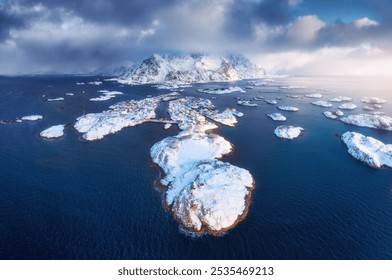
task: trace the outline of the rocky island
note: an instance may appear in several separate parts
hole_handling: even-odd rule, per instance
[[[355,158],[373,168],[377,168],[378,169],[384,166],[392,168],[392,145],[387,145],[376,139],[371,137],[367,137],[359,133],[353,132],[345,132],[341,137],[342,141],[345,143],[348,148],[348,153]]]

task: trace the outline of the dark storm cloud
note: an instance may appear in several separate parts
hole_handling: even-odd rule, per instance
[[[387,20],[372,26],[367,26],[360,28],[353,23],[348,24],[338,21],[319,30],[317,37],[312,46],[314,48],[327,47],[331,47],[335,46],[340,47],[344,47],[353,46],[366,43],[372,43],[381,46],[389,47],[391,43],[390,38],[392,38],[392,20]]]
[[[293,7],[289,0],[269,0],[259,1],[239,0],[229,7],[226,20],[226,31],[233,36],[237,36],[241,38],[251,37],[253,34],[253,29],[255,24],[263,23],[272,26],[286,25],[294,18]]]
[[[11,29],[17,28],[21,28],[25,25],[23,19],[8,13],[4,10],[0,10],[0,42],[1,42],[9,37],[9,33]]]
[[[373,44],[380,48],[391,49],[392,35],[391,4],[390,0],[380,0],[376,2],[368,16],[375,24],[359,27],[352,22],[367,15],[364,11],[369,7],[370,0],[360,0],[344,5],[342,1],[306,0],[168,0],[164,1],[156,0],[105,0],[88,1],[84,0],[16,0],[4,1],[0,0],[0,70],[9,73],[21,71],[30,72],[88,72],[98,68],[108,69],[121,65],[128,65],[131,60],[137,62],[152,53],[183,53],[198,52],[218,54],[241,53],[252,55],[294,51],[310,52],[327,47],[347,47],[363,44]],[[351,16],[339,21],[328,20],[329,13],[324,12],[325,3],[334,3],[333,11],[349,10]],[[334,20],[346,13],[339,13]],[[357,13],[353,16],[354,8]]]
[[[172,7],[179,0],[167,0],[163,1],[157,0],[134,0],[130,1],[118,0],[96,0],[94,1],[82,0],[21,0],[18,2],[25,7],[41,4],[51,9],[58,8],[62,8],[92,22],[98,23],[127,24],[131,25],[136,24],[145,24],[152,21],[156,12]]]

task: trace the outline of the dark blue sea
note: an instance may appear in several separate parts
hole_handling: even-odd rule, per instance
[[[38,76],[34,77],[0,77],[0,120],[12,120],[26,115],[45,114],[43,121],[0,124],[0,259],[392,259],[392,169],[374,170],[352,158],[344,145],[336,135],[349,131],[355,131],[392,144],[392,132],[356,127],[325,118],[322,114],[325,109],[311,105],[309,98],[295,99],[287,98],[288,94],[322,93],[326,99],[340,95],[352,96],[359,107],[351,113],[363,112],[359,100],[362,96],[384,97],[389,101],[382,110],[392,116],[392,81],[387,78],[339,77],[296,77],[276,78],[267,86],[248,89],[246,93],[231,93],[212,101],[219,108],[234,107],[244,113],[236,128],[222,127],[214,132],[223,136],[235,145],[235,153],[224,160],[250,171],[256,182],[252,197],[248,216],[235,228],[220,237],[207,236],[193,237],[181,231],[175,219],[163,208],[163,194],[153,184],[159,177],[159,170],[151,162],[149,151],[153,144],[164,138],[178,133],[176,126],[164,131],[162,124],[147,124],[127,129],[96,142],[81,141],[80,135],[71,125],[66,128],[64,137],[59,140],[42,140],[37,134],[52,125],[72,123],[85,112],[100,112],[118,101],[144,98],[148,95],[169,93],[150,86],[121,86],[114,82],[104,81],[101,86],[91,85],[78,86],[75,82],[88,82],[103,79],[99,77]],[[277,112],[275,106],[260,102],[257,108],[237,107],[234,97],[249,99],[256,96],[281,99],[278,104],[299,106],[300,113],[283,112],[288,118],[286,124],[305,127],[304,135],[294,141],[287,141],[276,138],[272,132],[279,124],[266,117],[267,113]],[[187,89],[182,95],[212,97],[196,91],[202,87],[226,87],[232,85],[247,86],[246,81],[236,83],[202,84]],[[99,96],[98,90],[120,90],[126,94],[104,102],[88,102],[89,98]],[[299,85],[308,87],[304,89],[279,89],[288,85]],[[47,102],[46,98],[64,97],[65,101]],[[69,91],[75,96],[65,96]]]

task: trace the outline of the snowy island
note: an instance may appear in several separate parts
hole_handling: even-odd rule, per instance
[[[65,125],[56,125],[43,130],[39,135],[40,137],[48,139],[57,139],[61,138],[64,134]]]
[[[342,141],[345,143],[348,148],[348,153],[355,158],[373,168],[377,168],[378,169],[384,166],[392,168],[392,145],[387,145],[378,140],[371,137],[367,137],[361,134],[353,132],[345,132],[341,137]]]
[[[343,122],[354,125],[362,127],[365,127],[378,129],[392,131],[392,117],[384,116],[385,115],[371,114],[355,114],[357,115],[352,115],[339,119]]]
[[[286,117],[279,113],[274,113],[270,114],[267,114],[268,117],[275,121],[286,121],[287,119]]]
[[[280,138],[292,140],[300,136],[300,135],[304,129],[302,127],[286,126],[279,126],[275,129],[274,133],[276,136]]]
[[[76,130],[82,133],[82,138],[88,141],[100,140],[107,135],[115,133],[126,127],[130,127],[147,122],[157,122],[168,124],[177,124],[181,131],[178,135],[166,138],[154,145],[151,149],[151,159],[163,170],[164,174],[159,183],[165,191],[165,207],[172,213],[183,229],[196,234],[209,233],[213,235],[219,235],[233,227],[245,217],[247,213],[251,191],[254,186],[253,176],[246,170],[218,159],[233,152],[233,146],[225,138],[209,132],[219,127],[216,123],[233,127],[237,122],[236,118],[243,115],[234,109],[227,109],[221,112],[216,109],[209,99],[190,97],[178,98],[178,93],[171,93],[147,98],[137,101],[133,100],[117,103],[109,107],[109,110],[99,113],[92,113],[84,115],[78,118],[74,126]],[[156,119],[155,109],[162,102],[169,102],[168,107],[169,119]]]

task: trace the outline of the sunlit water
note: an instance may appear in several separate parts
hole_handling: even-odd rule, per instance
[[[84,112],[100,112],[119,100],[137,99],[169,92],[148,86],[121,87],[117,83],[107,82],[100,86],[89,85],[77,86],[76,82],[94,81],[95,77],[31,77],[11,78],[1,77],[0,82],[0,120],[8,120],[31,114],[45,114],[44,121],[0,125],[0,258],[5,259],[392,259],[392,173],[391,169],[373,170],[349,156],[346,147],[336,135],[349,131],[356,131],[392,144],[392,132],[356,127],[325,118],[322,114],[326,109],[310,105],[312,98],[290,99],[287,94],[323,93],[325,99],[340,95],[352,96],[359,108],[350,113],[360,113],[362,105],[359,100],[362,96],[383,97],[389,101],[382,110],[392,116],[392,82],[389,78],[306,77],[276,78],[269,86],[250,89],[245,93],[231,93],[212,101],[218,108],[235,107],[244,113],[236,128],[222,127],[214,132],[223,136],[235,146],[235,153],[224,160],[250,171],[256,182],[248,216],[237,227],[220,237],[206,236],[195,238],[183,233],[170,213],[164,211],[162,193],[154,187],[154,182],[159,176],[159,171],[151,162],[149,151],[153,144],[166,137],[178,133],[176,126],[164,131],[162,124],[148,124],[126,129],[101,141],[84,142],[71,126],[67,127],[64,139],[50,141],[40,139],[37,134],[49,126],[74,122]],[[278,111],[275,106],[260,102],[257,108],[237,107],[234,97],[249,98],[261,96],[271,99],[280,97],[279,104],[298,106],[300,113],[280,112],[289,118],[286,124],[302,126],[305,130],[303,135],[295,141],[287,141],[276,138],[272,132],[280,124],[269,119],[264,115]],[[104,102],[86,102],[89,98],[98,96],[99,89],[118,90],[126,94]],[[232,84],[223,83],[193,86],[182,95],[211,97],[196,90],[200,87],[228,86]],[[281,90],[282,85],[301,85],[307,89]],[[65,101],[46,102],[45,98],[65,97]],[[76,96],[63,96],[70,91]],[[240,86],[245,87],[247,82],[238,82]]]

